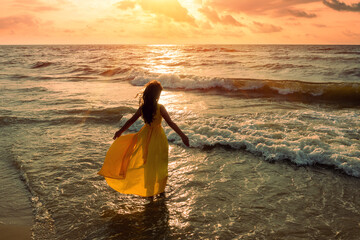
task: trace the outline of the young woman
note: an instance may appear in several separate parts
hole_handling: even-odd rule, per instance
[[[153,80],[147,84],[140,100],[140,107],[136,112],[114,136],[115,140],[108,151],[103,165],[98,174],[104,176],[109,186],[121,193],[128,194],[134,194],[145,197],[149,197],[164,193],[168,174],[168,145],[167,138],[161,125],[162,118],[164,118],[168,125],[179,135],[186,146],[189,146],[189,139],[171,119],[163,105],[157,104],[162,90],[160,82]],[[137,133],[120,136],[142,115],[145,124]]]

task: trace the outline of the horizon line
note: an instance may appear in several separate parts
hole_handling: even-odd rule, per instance
[[[173,43],[175,44],[169,43],[158,44],[156,43],[32,43],[10,44],[4,44],[0,43],[0,46],[38,46],[49,45],[47,46],[56,45],[60,46],[69,45],[130,45],[137,46],[135,45],[148,46],[171,46],[192,45],[343,45],[356,46],[360,45],[360,43],[353,44],[347,43]]]

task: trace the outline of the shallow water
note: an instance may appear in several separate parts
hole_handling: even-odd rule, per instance
[[[360,109],[358,103],[359,76],[357,76],[358,46],[286,46],[172,46],[168,47],[148,46],[2,46],[0,111],[2,184],[1,197],[2,207],[0,217],[2,222],[22,221],[33,225],[34,239],[271,239],[352,239],[360,234],[359,213],[360,139]],[[170,143],[169,162],[169,178],[165,199],[157,199],[153,202],[138,197],[119,194],[108,187],[104,179],[96,174],[112,141],[113,133],[137,110],[138,102],[135,96],[142,88],[142,84],[152,78],[160,80],[165,87],[160,100],[174,120],[189,137],[192,148],[186,148],[174,132],[163,124]],[[343,101],[318,96],[305,89],[309,82],[333,87],[349,83],[351,96]],[[251,87],[257,86],[253,92],[238,84],[242,77],[251,78]],[[139,130],[143,123],[139,120],[130,129],[130,133]],[[309,58],[314,58],[310,66],[300,68],[294,67],[309,62]],[[300,80],[300,91],[293,87]],[[334,95],[343,95],[343,88]],[[330,69],[327,65],[337,63]],[[281,82],[282,89],[276,89]],[[316,85],[318,91],[323,85]]]

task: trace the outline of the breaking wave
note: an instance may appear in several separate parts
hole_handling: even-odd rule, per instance
[[[171,74],[167,75],[150,76],[138,76],[131,80],[131,84],[138,86],[142,86],[152,79],[155,79],[161,82],[164,87],[169,89],[192,90],[211,90],[216,89],[224,91],[225,89],[225,94],[228,93],[234,94],[245,97],[270,97],[281,98],[287,100],[312,101],[320,100],[325,101],[347,103],[355,105],[360,103],[360,83],[355,83],[351,82],[347,83],[326,82],[322,83],[307,82],[292,80],[272,80],[250,79],[218,78],[212,78],[192,76],[185,76],[181,77],[177,75]]]
[[[342,115],[323,114],[311,110],[305,113],[301,111],[284,114],[276,114],[270,115],[266,113],[258,115],[255,119],[251,114],[247,114],[230,118],[220,117],[204,118],[200,121],[190,116],[182,116],[175,120],[188,136],[190,140],[191,147],[206,149],[216,147],[222,147],[246,151],[263,158],[267,161],[273,162],[280,161],[288,161],[300,166],[321,164],[329,166],[342,171],[351,176],[360,177],[360,148],[359,144],[360,136],[360,129],[349,129],[333,122],[334,117],[338,119],[346,126],[352,123],[356,126],[360,124],[358,115],[354,113],[345,111]],[[181,138],[169,127],[164,124],[164,128],[169,141],[182,146]],[[143,125],[142,121],[138,120],[134,125],[130,127],[130,131],[138,131]],[[306,118],[316,118],[325,124],[312,124]],[[127,113],[120,121],[120,125],[123,125],[132,115]],[[306,135],[302,134],[304,132],[311,133]]]

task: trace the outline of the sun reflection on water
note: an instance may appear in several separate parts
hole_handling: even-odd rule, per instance
[[[148,45],[149,49],[145,59],[146,66],[143,67],[143,69],[153,73],[164,74],[169,74],[182,72],[184,68],[184,64],[185,62],[184,57],[185,57],[184,53],[179,46],[173,45]]]

